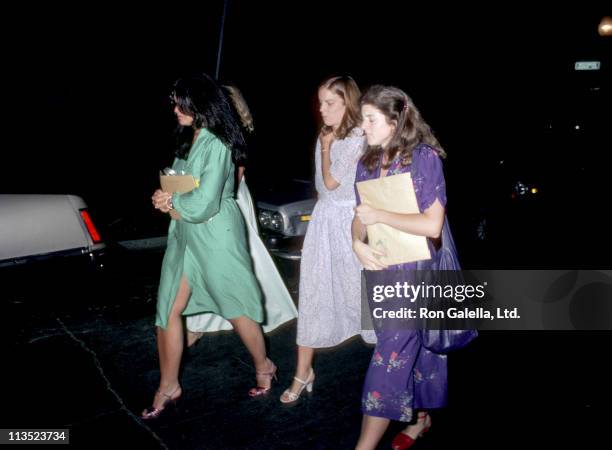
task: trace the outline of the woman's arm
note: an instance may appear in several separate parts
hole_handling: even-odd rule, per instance
[[[229,151],[221,141],[216,139],[208,143],[208,148],[204,150],[199,167],[194,167],[194,176],[200,176],[200,186],[189,192],[181,194],[177,193],[173,194],[172,201],[174,207],[184,221],[191,223],[201,223],[207,221],[219,212],[223,190],[232,169],[231,155]]]
[[[356,214],[353,219],[351,227],[352,233],[352,238],[353,242],[352,247],[355,254],[361,264],[365,269],[372,270],[378,270],[387,269],[386,265],[380,262],[379,258],[385,255],[381,252],[372,248],[364,242],[367,236],[365,225],[359,219]]]
[[[331,174],[331,158],[330,153],[331,145],[334,140],[334,136],[333,132],[323,135],[319,136],[321,148],[320,150],[321,154],[321,165],[322,175],[325,186],[328,190],[335,190],[340,184]]]
[[[334,190],[341,185],[331,174],[331,159],[330,154],[331,140],[326,148],[322,137],[321,150],[321,163],[322,175],[325,186],[328,190]],[[332,135],[332,141],[334,136],[330,132],[328,136]]]
[[[432,238],[439,238],[442,229],[444,218],[445,208],[437,198],[433,204],[422,213],[406,214],[395,213],[383,210],[376,209],[364,204],[359,205],[356,209],[356,215],[363,224],[368,225],[372,225],[378,223],[383,223],[401,231],[416,235],[424,236]]]
[[[359,219],[356,214],[354,215],[351,226],[352,241],[358,241],[365,242],[367,235],[366,228],[363,224]]]

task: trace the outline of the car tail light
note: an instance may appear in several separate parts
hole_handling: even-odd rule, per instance
[[[98,243],[102,240],[100,235],[97,230],[87,210],[84,209],[79,211],[82,219],[86,226],[88,232],[94,243]]]

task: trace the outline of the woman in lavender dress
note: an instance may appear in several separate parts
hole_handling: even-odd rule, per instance
[[[355,203],[354,190],[355,169],[365,146],[365,140],[362,130],[357,127],[360,121],[359,102],[360,91],[351,77],[334,77],[321,84],[318,91],[321,116],[324,124],[316,144],[315,155],[316,168],[315,181],[318,197],[303,245],[300,274],[297,335],[298,357],[296,372],[293,383],[280,397],[281,403],[295,403],[304,389],[311,391],[314,378],[312,363],[315,349],[334,346],[361,332],[360,295],[360,265],[351,249],[351,225]]]
[[[357,168],[356,182],[403,173],[411,172],[420,214],[400,214],[376,209],[361,203],[358,195],[352,227],[353,249],[364,268],[370,270],[415,270],[416,262],[385,267],[378,259],[381,253],[366,244],[366,225],[382,223],[411,234],[426,236],[433,257],[418,268],[435,270],[436,251],[431,241],[440,237],[444,219],[446,201],[445,184],[440,157],[444,157],[445,153],[409,97],[401,89],[378,85],[370,88],[361,99],[362,125],[366,135],[368,147]],[[409,448],[421,434],[430,428],[431,420],[427,410],[446,406],[447,366],[446,356],[433,353],[421,346],[418,330],[376,330],[378,340],[365,380],[362,399],[363,423],[357,449],[375,449],[391,420],[413,423],[394,438],[393,449]]]

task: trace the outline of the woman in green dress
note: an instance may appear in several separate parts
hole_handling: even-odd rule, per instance
[[[249,391],[250,397],[268,393],[277,369],[267,356],[260,324],[263,320],[262,295],[254,274],[248,250],[244,220],[234,198],[234,169],[245,157],[245,142],[227,99],[216,82],[206,75],[181,80],[176,81],[171,97],[179,126],[179,142],[173,167],[175,171],[193,175],[197,187],[188,193],[172,195],[157,189],[152,198],[155,208],[165,213],[175,210],[180,216],[180,220],[172,220],[169,227],[167,248],[163,259],[158,296],[156,322],[161,378],[152,406],[141,414],[144,419],[158,418],[168,403],[176,401],[182,394],[178,376],[184,341],[183,316],[208,312],[218,314],[230,322],[253,357],[256,371],[257,386]]]

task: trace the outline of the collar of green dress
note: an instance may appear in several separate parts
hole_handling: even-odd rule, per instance
[[[199,133],[197,137],[194,142],[194,144],[199,141],[203,139],[205,137],[211,134],[207,129],[203,127],[199,131]]]

